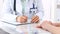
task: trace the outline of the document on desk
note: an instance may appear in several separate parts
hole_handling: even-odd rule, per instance
[[[8,24],[17,26],[24,25],[30,24],[34,24],[35,23],[30,23],[29,19],[28,22],[24,23],[15,22],[11,21],[13,22],[9,21],[1,20],[0,21]]]

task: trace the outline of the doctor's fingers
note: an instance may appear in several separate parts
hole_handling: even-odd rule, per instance
[[[27,20],[21,19],[20,22],[23,23],[27,22]]]
[[[25,19],[23,20],[27,19],[27,16],[22,16],[21,19]]]
[[[34,21],[35,23],[39,23],[39,19]]]
[[[32,21],[33,24],[34,22],[37,23],[39,22],[39,19],[37,18],[33,20]]]
[[[33,18],[31,22],[34,23],[35,21],[35,23],[39,21],[39,17],[35,17],[34,20]]]
[[[38,23],[39,21],[39,19],[35,19],[30,22],[34,23]]]
[[[40,18],[37,16],[33,16],[32,19],[33,20],[36,18]]]

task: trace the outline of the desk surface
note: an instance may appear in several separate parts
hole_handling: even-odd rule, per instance
[[[16,30],[21,33],[23,32],[29,34],[35,33],[40,34],[52,34],[50,32],[40,29],[36,28],[36,25],[40,25],[38,24],[28,24],[30,25],[25,25],[17,26]]]
[[[39,24],[30,24],[24,25],[16,26],[16,30],[14,27],[14,26],[1,22],[0,23],[0,28],[1,28],[6,31],[10,33],[16,34],[19,33],[19,34],[25,32],[29,34],[31,34],[31,32],[38,32],[38,34],[52,34],[48,32],[41,29],[37,29],[36,26],[37,25]]]

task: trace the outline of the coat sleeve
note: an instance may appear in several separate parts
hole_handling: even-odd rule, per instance
[[[17,15],[14,15],[9,12],[13,11],[10,9],[12,9],[10,3],[11,0],[5,0],[3,4],[3,5],[0,16],[1,19],[0,20],[5,21],[11,22],[16,21],[16,19]]]
[[[42,20],[44,13],[43,9],[42,0],[39,0],[37,1],[38,5],[37,3],[38,13],[36,13],[37,17],[38,15],[41,20]]]

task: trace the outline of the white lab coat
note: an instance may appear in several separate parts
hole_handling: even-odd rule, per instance
[[[1,14],[0,14],[0,21],[5,21],[10,23],[16,23],[16,18],[19,15],[20,16],[22,15],[22,5],[21,5],[21,1],[19,0],[16,1],[16,9],[19,14],[18,15],[12,14],[11,12],[13,12],[14,13],[14,10],[13,9],[14,0],[4,0],[3,6],[1,11]],[[42,0],[37,0],[38,1],[38,6],[37,7],[38,7],[38,11],[40,12],[36,13],[37,16],[39,16],[40,19],[42,19],[43,17],[42,16],[43,16],[43,13],[42,13],[43,12]],[[5,30],[8,30],[6,28],[8,28],[9,29],[10,28],[10,30],[9,30],[11,33],[12,29],[15,30],[16,26],[12,25],[3,22],[0,22],[0,25],[2,25],[2,28],[4,28]],[[29,8],[31,8],[32,7],[32,3],[34,2],[32,0],[30,0],[29,4],[26,5],[27,8],[25,9],[25,15],[28,15],[29,12]],[[28,6],[29,6],[29,7]],[[10,30],[11,30],[11,31]]]
[[[4,21],[12,22],[16,22],[16,17],[19,15],[20,17],[22,14],[22,8],[21,1],[19,0],[16,1],[16,9],[19,14],[17,16],[16,14],[15,16],[13,8],[14,2],[14,0],[5,0],[3,4],[2,10],[1,13],[1,20]],[[42,19],[43,13],[42,14],[43,11],[42,0],[37,0],[38,4],[37,8],[38,6],[38,11],[40,12],[36,13],[37,17],[38,15],[40,19]],[[27,2],[26,6],[27,8],[25,10],[25,14],[28,15],[29,13],[29,9],[33,7],[32,6],[33,1],[31,0],[29,1],[29,5]],[[13,14],[11,13],[12,11],[13,13]]]

